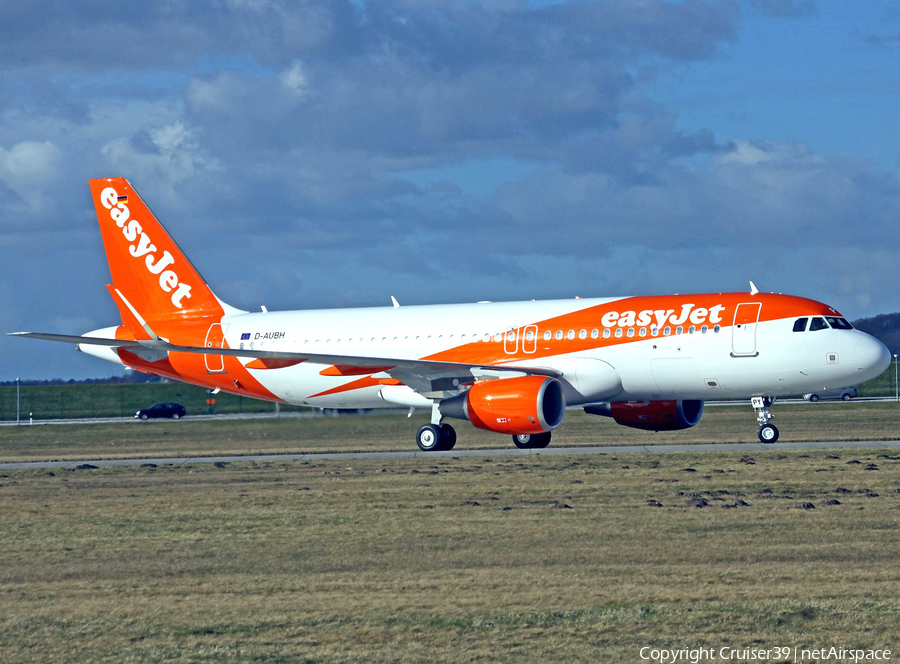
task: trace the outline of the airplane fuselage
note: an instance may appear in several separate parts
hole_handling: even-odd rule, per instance
[[[728,293],[688,295],[392,307],[227,314],[219,321],[197,331],[196,345],[263,351],[282,351],[328,355],[419,359],[551,369],[560,373],[568,406],[607,401],[746,398],[756,395],[781,396],[856,384],[880,374],[884,347],[870,336],[851,328],[837,329],[827,320],[843,320],[835,309],[814,301],[786,295]],[[269,368],[245,358],[169,353],[168,361],[179,379],[230,392],[294,404],[335,408],[374,408],[429,404],[424,396],[386,401],[384,387],[397,382],[378,371],[307,362]],[[151,363],[137,361],[134,367],[160,370]],[[98,355],[114,360],[120,357],[104,348]],[[797,320],[807,318],[802,331],[793,331]],[[827,322],[811,330],[813,319]]]

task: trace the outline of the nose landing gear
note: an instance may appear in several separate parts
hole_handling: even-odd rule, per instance
[[[774,426],[768,422],[776,416],[771,412],[770,407],[775,401],[776,397],[761,397],[752,397],[751,404],[755,411],[759,425],[758,435],[760,442],[768,444],[775,443],[779,437],[779,430]]]

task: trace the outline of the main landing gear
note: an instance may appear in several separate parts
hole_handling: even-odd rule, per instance
[[[416,441],[420,450],[428,452],[452,450],[455,445],[457,438],[455,430],[448,424],[442,424],[438,425],[430,423],[422,426],[417,432]],[[512,436],[513,441],[518,449],[543,449],[549,445],[551,438],[551,431],[535,434],[516,434]]]
[[[551,438],[551,432],[544,432],[537,434],[514,434],[512,437],[513,441],[517,448],[522,449],[540,449],[545,448],[549,445]]]
[[[454,447],[457,439],[456,433],[452,426],[448,424],[426,424],[419,429],[416,437],[416,441],[420,450],[429,452],[434,451],[449,451]]]
[[[775,401],[776,397],[764,397],[760,396],[751,398],[751,404],[755,411],[759,425],[758,436],[760,441],[767,444],[774,443],[779,439],[779,430],[774,426],[768,422],[776,416],[771,412],[770,407]]]

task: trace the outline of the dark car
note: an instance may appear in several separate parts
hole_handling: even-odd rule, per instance
[[[137,411],[134,417],[143,420],[151,418],[167,418],[178,419],[186,415],[186,410],[184,406],[178,403],[168,402],[163,403],[158,403],[146,408]]]

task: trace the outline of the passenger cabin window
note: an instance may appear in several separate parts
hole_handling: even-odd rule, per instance
[[[814,317],[811,321],[809,331],[818,331],[830,328],[829,327],[828,324],[823,317]]]
[[[805,332],[808,320],[808,318],[804,317],[796,320],[793,327],[793,332]]]

